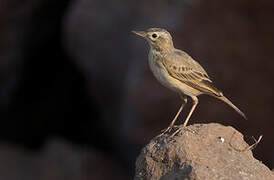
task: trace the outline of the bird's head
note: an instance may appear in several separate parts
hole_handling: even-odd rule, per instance
[[[132,31],[133,33],[146,39],[148,42],[151,48],[160,51],[168,51],[173,49],[174,48],[171,35],[170,34],[167,30],[159,28],[151,28],[144,31]]]

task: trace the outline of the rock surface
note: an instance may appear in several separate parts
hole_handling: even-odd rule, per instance
[[[187,130],[182,128],[179,133],[172,137],[171,134],[174,132],[153,138],[149,144],[145,147],[143,149],[136,162],[136,169],[135,180],[170,180],[193,179],[198,180],[241,179],[247,179],[252,180],[258,179],[273,180],[274,178],[273,174],[269,168],[253,157],[252,150],[240,151],[249,146],[243,139],[243,135],[230,126],[225,126],[214,123],[210,124],[197,124],[189,126]]]

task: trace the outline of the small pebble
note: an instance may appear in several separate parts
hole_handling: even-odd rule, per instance
[[[225,141],[223,137],[218,137],[218,140],[223,143]]]

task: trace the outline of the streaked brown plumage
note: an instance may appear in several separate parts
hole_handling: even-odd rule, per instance
[[[149,60],[149,65],[154,75],[160,83],[166,87],[179,93],[184,101],[178,112],[167,130],[170,130],[173,126],[178,116],[182,110],[187,100],[186,96],[190,96],[193,101],[193,105],[184,123],[185,128],[191,115],[198,103],[198,99],[197,96],[204,94],[210,95],[214,97],[223,101],[229,105],[241,115],[246,119],[245,115],[223,95],[223,93],[214,86],[210,78],[207,73],[199,63],[195,61],[186,53],[178,49],[174,48],[172,38],[169,32],[164,29],[156,28],[151,28],[145,31],[134,31],[132,32],[146,39],[150,45]]]

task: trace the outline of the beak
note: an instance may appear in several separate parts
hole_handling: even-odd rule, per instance
[[[145,37],[146,34],[145,31],[133,31],[131,32],[139,36],[144,37]]]

